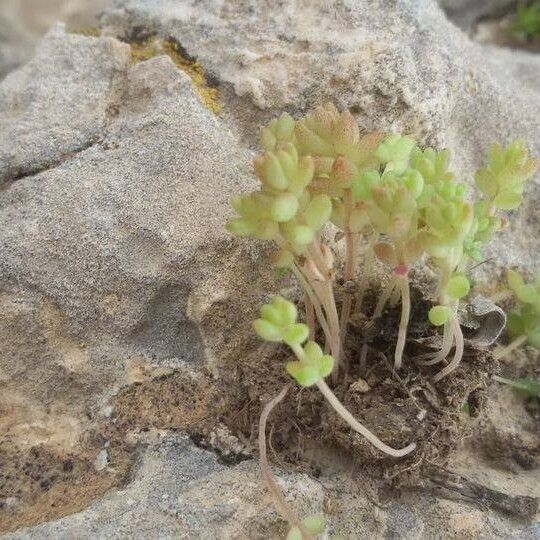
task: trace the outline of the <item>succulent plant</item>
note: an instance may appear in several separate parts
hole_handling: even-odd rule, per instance
[[[519,35],[522,35],[529,39],[540,36],[540,1],[536,0],[529,4],[525,3],[520,4],[517,9],[513,28],[515,33]]]
[[[414,442],[400,451],[387,446],[355,419],[338,400],[324,379],[329,376],[336,381],[347,359],[343,354],[349,320],[356,298],[356,309],[361,311],[363,294],[377,260],[388,268],[390,279],[377,303],[372,320],[380,316],[390,298],[401,299],[401,317],[394,356],[395,370],[402,365],[411,308],[409,270],[424,260],[435,272],[438,278],[437,299],[427,315],[432,324],[443,328],[443,341],[439,352],[428,355],[425,364],[439,364],[455,349],[452,359],[434,378],[436,382],[458,368],[464,350],[464,340],[457,316],[458,305],[468,294],[471,286],[468,271],[473,262],[481,260],[483,247],[497,231],[503,228],[506,218],[498,212],[514,209],[521,203],[526,182],[536,169],[538,162],[529,156],[523,143],[518,141],[505,147],[495,144],[490,147],[486,165],[475,174],[475,183],[480,196],[473,200],[466,185],[457,181],[450,169],[450,154],[447,150],[421,149],[410,135],[363,133],[350,111],[339,112],[333,104],[317,107],[298,120],[285,113],[262,129],[260,139],[264,152],[254,160],[254,169],[261,185],[257,191],[233,198],[232,205],[238,215],[226,225],[232,234],[273,242],[276,250],[271,263],[282,272],[291,271],[304,291],[306,324],[297,322],[298,313],[294,305],[282,297],[276,297],[262,308],[260,317],[254,324],[255,331],[263,340],[286,343],[296,357],[286,364],[286,370],[301,387],[316,386],[334,409],[351,427],[388,455],[400,457],[414,450]],[[348,289],[343,292],[340,313],[334,296],[334,281],[338,271],[336,257],[324,235],[324,229],[329,222],[340,229],[345,240],[344,282],[354,281],[358,275],[359,253],[366,235],[369,239],[364,254],[365,265],[356,295]],[[510,316],[511,329],[525,332],[531,344],[540,337],[531,325],[538,303],[530,286],[513,279],[523,303],[518,313]],[[323,331],[324,349],[316,342],[317,326]],[[304,528],[301,521],[290,519],[294,539],[294,527]],[[367,346],[363,344],[361,356],[365,358]]]
[[[521,275],[514,271],[509,270],[507,274],[507,279],[509,287],[514,295],[517,307],[508,314],[508,330],[514,339],[521,339],[533,347],[540,348],[540,274],[534,282],[526,283]]]

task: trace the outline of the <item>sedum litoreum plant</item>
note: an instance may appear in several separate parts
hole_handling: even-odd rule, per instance
[[[238,215],[227,223],[230,233],[272,242],[275,247],[273,266],[295,276],[304,293],[306,324],[297,322],[297,308],[284,298],[277,297],[261,309],[261,316],[253,325],[261,339],[288,344],[294,356],[285,368],[301,387],[316,386],[334,409],[349,425],[382,451],[397,458],[414,450],[414,442],[399,451],[389,447],[363,426],[343,407],[325,380],[331,373],[334,383],[347,368],[344,347],[351,312],[363,310],[363,297],[378,260],[387,270],[388,279],[370,319],[378,318],[391,298],[401,302],[401,316],[394,356],[395,370],[402,366],[411,306],[409,273],[414,264],[428,264],[436,274],[437,284],[436,302],[427,315],[433,325],[442,327],[443,338],[440,350],[422,359],[427,364],[443,363],[454,349],[451,360],[434,377],[438,381],[456,369],[463,355],[464,340],[457,316],[458,304],[470,291],[468,273],[471,266],[482,259],[482,248],[506,223],[499,211],[514,210],[521,203],[525,183],[534,173],[537,162],[530,158],[522,142],[514,142],[505,148],[495,144],[489,149],[486,165],[475,174],[477,198],[449,169],[449,151],[421,148],[411,136],[362,133],[352,114],[338,111],[334,105],[328,104],[316,108],[297,121],[285,113],[261,130],[262,154],[255,159],[254,168],[261,187],[255,192],[235,197],[231,203]],[[324,229],[330,223],[341,231],[345,246],[343,262],[338,260],[325,238]],[[336,302],[334,291],[338,270],[353,287],[345,287],[340,306]],[[324,342],[316,343],[319,328]],[[359,268],[360,254],[364,265]]]
[[[507,326],[511,339],[509,344],[498,349],[494,354],[495,358],[504,358],[511,352],[525,344],[540,350],[540,274],[531,283],[526,283],[520,274],[512,270],[508,270],[507,275],[508,290],[498,293],[501,299],[507,298],[508,294],[513,298],[515,306],[508,314],[507,321]],[[532,378],[511,379],[494,375],[493,379],[511,387],[520,394],[530,398],[540,398],[540,382]]]
[[[517,9],[513,28],[515,33],[529,39],[540,37],[540,0],[534,0],[528,4],[524,3],[520,4]]]
[[[540,349],[540,276],[539,274],[533,282],[526,283],[520,274],[512,270],[508,270],[507,275],[507,283],[515,304],[515,307],[508,314],[507,323],[508,331],[513,340],[508,345],[495,353],[496,357],[501,358],[522,345],[527,344],[533,347]]]

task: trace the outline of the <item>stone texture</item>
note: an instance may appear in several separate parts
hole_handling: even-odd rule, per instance
[[[187,436],[153,433],[146,437],[146,447],[135,467],[133,478],[127,487],[105,497],[82,512],[56,521],[4,536],[13,540],[49,538],[64,539],[77,538],[82,540],[96,538],[119,539],[158,537],[162,539],[191,538],[209,539],[216,538],[274,538],[285,534],[285,529],[263,492],[256,463],[251,460],[229,468],[220,464],[213,453],[195,447]],[[300,511],[319,512],[322,506],[323,492],[319,484],[305,475],[284,473],[280,481],[289,498]]]
[[[59,25],[48,34],[30,64],[8,77],[0,92],[0,114],[2,118],[2,131],[0,147],[0,184],[54,165],[97,142],[104,132],[107,120],[108,109],[115,98],[115,94],[130,61],[130,51],[128,46],[111,39],[98,40],[77,35],[66,35],[63,26]]]
[[[4,78],[9,72],[31,59],[41,38],[54,23],[61,21],[68,23],[71,28],[86,29],[96,25],[96,16],[106,5],[108,0],[48,0],[44,2],[40,0],[3,0],[0,15],[0,79]]]
[[[446,13],[449,18],[462,29],[467,30],[471,29],[478,21],[485,17],[496,16],[509,10],[517,3],[513,0],[439,0],[439,3]]]
[[[473,43],[447,19],[434,1],[302,2],[271,6],[264,0],[178,2],[171,0],[119,0],[102,19],[105,38],[66,34],[59,25],[40,44],[35,59],[0,84],[0,377],[3,438],[18,446],[48,445],[76,449],[97,412],[122,385],[138,383],[142,364],[150,369],[210,367],[217,375],[226,360],[243,355],[249,342],[247,321],[273,283],[258,246],[231,240],[223,230],[230,195],[254,186],[249,166],[258,125],[284,109],[296,114],[327,98],[353,111],[366,129],[398,130],[414,134],[423,143],[452,147],[457,174],[467,180],[491,141],[523,137],[540,156],[540,58]],[[6,538],[131,538],[155,536],[166,538],[255,538],[283,534],[284,528],[261,491],[255,461],[227,467],[184,437],[171,432],[140,442],[141,460],[128,484],[75,515],[25,530]],[[331,530],[351,537],[434,538],[442,533],[448,538],[532,538],[539,530],[463,504],[410,494],[381,511],[356,488],[366,482],[330,468],[317,480],[295,473],[278,474],[301,512],[337,506],[329,515]],[[218,118],[200,104],[190,80],[166,55],[133,65],[129,46],[115,38],[133,39],[151,35],[176,39],[191,57],[197,58],[220,90],[224,111]],[[512,226],[490,250],[500,262],[538,269],[540,256],[539,217],[536,201],[540,191],[537,178],[528,185],[526,204],[512,216]],[[529,472],[517,471],[512,479],[482,468],[474,452],[461,467],[466,472],[482,471],[482,480],[504,490],[530,482]]]
[[[216,250],[230,258],[232,252],[223,248],[230,243],[224,228],[229,196],[250,186],[246,170],[250,160],[214,116],[201,105],[192,90],[191,80],[164,56],[130,67],[128,46],[112,39],[65,35],[59,26],[48,35],[40,49],[53,59],[45,64],[39,59],[9,76],[2,85],[2,136],[4,173],[13,169],[9,156],[16,156],[18,170],[44,169],[38,174],[10,179],[0,194],[0,298],[2,317],[0,328],[0,376],[4,396],[26,395],[28,401],[51,405],[57,416],[70,409],[74,417],[127,381],[127,366],[136,361],[175,366],[182,362],[203,364],[207,358],[203,337],[187,311],[202,315],[203,305],[189,295],[204,284],[213,283],[213,295],[221,294],[211,276],[227,257],[216,258]],[[121,87],[111,93],[115,78],[122,81]]]
[[[1,536],[7,540],[38,540],[49,538],[64,540],[75,538],[83,540],[96,538],[112,540],[153,538],[172,539],[179,538],[209,540],[214,538],[258,540],[284,538],[287,528],[275,510],[270,499],[261,486],[260,475],[256,462],[251,460],[232,466],[221,465],[213,453],[195,447],[188,437],[179,434],[151,432],[140,441],[143,445],[130,482],[126,487],[111,493],[79,513]],[[372,500],[356,490],[349,475],[324,473],[317,481],[302,473],[287,473],[276,467],[275,473],[288,501],[301,516],[326,511],[328,533],[342,535],[346,538],[427,539],[440,537],[457,539],[470,538],[480,539],[537,538],[538,524],[509,524],[505,518],[491,511],[478,509],[463,503],[438,499],[428,494],[408,494],[400,500],[380,507],[374,505]],[[515,486],[523,485],[524,475],[516,475]],[[485,471],[479,470],[477,474],[480,478]]]
[[[144,27],[147,33],[178,39],[189,54],[199,59],[209,73],[240,98],[231,102],[235,125],[248,137],[254,137],[254,118],[266,119],[285,109],[293,113],[304,111],[312,105],[330,99],[340,106],[352,109],[364,128],[411,133],[421,142],[452,149],[454,170],[467,181],[482,161],[488,146],[495,141],[507,142],[518,137],[525,139],[533,152],[540,154],[540,127],[536,113],[540,100],[540,57],[526,52],[505,50],[472,42],[448,20],[437,4],[430,0],[371,0],[365,3],[345,2],[333,7],[323,2],[291,3],[269,10],[266,1],[231,2],[224,5],[211,1],[179,4],[171,0],[115,0],[116,9],[110,9],[103,19],[108,34],[129,36]],[[520,264],[531,267],[539,263],[540,239],[537,234],[539,224],[534,202],[539,195],[538,178],[529,185],[526,205],[512,219],[512,226],[490,254],[496,253],[502,264]]]

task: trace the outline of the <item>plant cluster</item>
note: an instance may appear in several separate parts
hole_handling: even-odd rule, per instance
[[[509,287],[513,294],[517,307],[508,313],[508,331],[515,340],[521,340],[536,348],[540,348],[540,274],[533,283],[525,283],[522,276],[515,271],[509,270],[507,274],[507,279]]]
[[[528,39],[531,39],[540,36],[540,1],[536,0],[529,4],[522,4],[518,6],[515,17],[513,28],[515,33],[523,36]]]
[[[227,223],[230,233],[273,242],[276,247],[272,262],[276,268],[295,275],[304,293],[306,324],[297,322],[297,308],[285,298],[276,297],[261,309],[261,316],[254,324],[255,331],[263,340],[287,343],[296,357],[285,368],[301,387],[316,385],[333,408],[349,425],[382,451],[394,457],[404,456],[415,449],[414,443],[398,450],[388,447],[354,418],[339,401],[324,380],[331,372],[334,382],[347,367],[344,346],[352,310],[362,311],[365,290],[374,274],[376,260],[387,269],[386,283],[370,320],[379,318],[389,300],[401,301],[401,317],[394,357],[394,369],[401,369],[411,307],[409,273],[414,265],[421,262],[430,266],[437,278],[436,302],[427,315],[432,324],[443,327],[442,349],[425,359],[428,364],[442,363],[455,347],[453,358],[434,378],[437,382],[457,368],[463,355],[464,342],[457,316],[458,304],[470,291],[468,272],[472,263],[482,260],[483,245],[506,224],[499,211],[516,209],[521,202],[525,183],[534,173],[536,161],[530,158],[522,142],[514,142],[505,148],[495,144],[489,149],[486,165],[475,174],[475,184],[480,196],[472,202],[467,184],[457,180],[449,168],[450,156],[447,150],[421,149],[411,136],[362,133],[352,114],[338,111],[334,105],[328,104],[316,108],[298,121],[285,113],[261,130],[262,154],[254,159],[254,167],[261,187],[252,193],[235,197],[231,203],[238,215]],[[342,273],[344,281],[354,286],[345,288],[339,310],[334,293],[339,261],[322,232],[329,223],[341,231],[345,246]],[[319,327],[324,337],[323,347],[315,342]],[[359,272],[360,257],[364,265]]]
[[[506,292],[510,293],[514,302],[515,306],[508,314],[507,321],[507,329],[512,339],[508,345],[495,352],[494,357],[501,358],[506,356],[512,351],[525,344],[540,349],[540,274],[532,283],[526,283],[522,276],[514,270],[508,270],[507,277],[508,291],[502,291],[501,298],[507,297]],[[517,392],[528,397],[540,397],[540,382],[531,378],[510,379],[498,376],[493,376],[494,380],[513,387]]]

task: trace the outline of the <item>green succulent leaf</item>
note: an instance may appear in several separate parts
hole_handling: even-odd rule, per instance
[[[537,161],[530,158],[522,141],[514,141],[505,148],[497,144],[492,145],[488,152],[487,165],[475,174],[475,183],[478,188],[495,207],[505,210],[511,210],[516,208],[520,205],[525,182],[530,179],[537,167]]]
[[[304,324],[296,322],[297,316],[297,310],[295,305],[291,302],[280,296],[274,296],[270,304],[266,304],[261,307],[261,317],[253,323],[254,330],[261,338],[267,341],[280,342],[282,341],[290,345],[298,345],[302,343],[307,339],[309,332],[307,326]]]
[[[390,135],[379,146],[376,152],[376,156],[383,164],[387,165],[388,170],[392,170],[399,174],[403,173],[407,167],[410,155],[415,145],[414,140],[410,137],[406,136]]]
[[[469,293],[470,289],[470,282],[464,275],[460,274],[454,274],[448,281],[445,288],[446,293],[453,299],[460,299],[464,297]]]
[[[270,213],[273,220],[277,222],[287,222],[294,218],[299,208],[299,203],[297,198],[292,193],[282,193],[274,199],[270,208]]]
[[[332,203],[330,197],[324,194],[320,194],[313,198],[304,212],[304,218],[308,227],[315,231],[320,230],[330,219],[332,212]]]
[[[323,354],[321,347],[314,341],[308,341],[304,346],[297,361],[289,362],[286,366],[287,371],[297,382],[301,387],[307,387],[316,383],[321,379],[329,375],[332,371],[334,364],[334,360],[332,356]]]
[[[313,534],[316,535],[324,533],[326,526],[326,520],[324,516],[320,514],[316,514],[305,517],[302,521],[303,525]]]
[[[287,327],[283,333],[283,341],[290,346],[295,345],[301,344],[308,338],[309,332],[307,325],[301,323],[297,323],[291,325]]]
[[[282,329],[269,321],[264,319],[257,319],[253,324],[255,332],[259,335],[262,339],[267,341],[278,342],[283,340],[283,334]]]
[[[300,386],[304,387],[308,387],[314,385],[321,378],[317,368],[311,365],[306,365],[299,361],[294,361],[286,364],[286,368],[288,373],[295,379]]]
[[[450,320],[453,314],[452,309],[447,306],[439,305],[431,308],[429,312],[428,317],[431,323],[435,326],[440,326],[444,324]]]
[[[289,531],[287,535],[286,540],[303,540],[303,535],[299,528],[297,526],[293,526]]]

